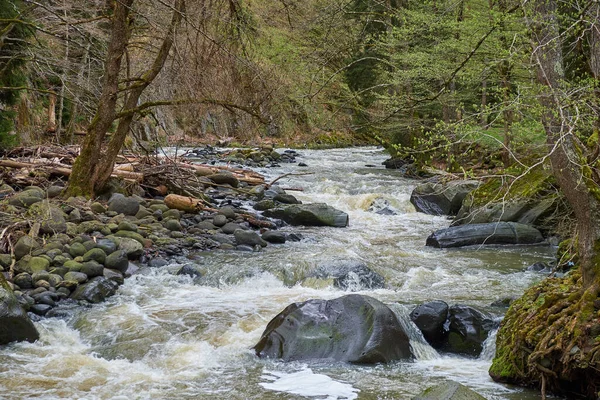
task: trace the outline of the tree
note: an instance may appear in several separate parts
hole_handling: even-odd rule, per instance
[[[72,173],[70,177],[68,194],[92,196],[101,191],[110,177],[117,157],[128,133],[135,114],[146,108],[138,104],[142,94],[158,75],[165,64],[174,41],[175,32],[183,18],[185,10],[185,0],[175,0],[171,6],[171,20],[158,51],[150,66],[125,82],[120,81],[121,65],[128,46],[134,24],[132,20],[132,11],[135,0],[124,0],[115,2],[112,19],[111,35],[106,58],[103,88],[96,113],[87,130],[86,137],[79,156],[74,164]],[[103,142],[115,120],[119,121],[115,132],[106,146]],[[117,112],[119,96],[121,92],[125,93],[121,110]],[[125,86],[119,87],[120,83]]]
[[[28,10],[20,1],[0,0],[0,149],[14,142],[14,136],[8,135],[14,128],[13,121],[15,114],[11,108],[19,99],[19,88],[25,85],[26,77],[22,70],[26,57],[25,51],[29,45],[27,40],[32,32],[29,24],[24,18]],[[2,87],[9,88],[11,89],[2,89]]]

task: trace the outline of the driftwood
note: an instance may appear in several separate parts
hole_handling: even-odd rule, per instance
[[[289,176],[298,176],[311,175],[314,173],[309,173],[311,172],[307,173],[287,173],[282,175],[278,177],[269,183],[267,184],[266,185],[267,190],[269,188],[278,181],[283,178]],[[292,190],[299,190],[297,189],[289,189]]]
[[[54,163],[42,162],[24,162],[9,160],[0,160],[0,166],[14,168],[27,168],[42,169],[53,175],[70,176],[71,172],[71,168],[67,165]],[[143,181],[143,174],[135,172],[114,170],[112,176],[120,177],[130,181],[139,182]]]
[[[196,213],[200,211],[206,211],[216,213],[220,210],[208,206],[204,200],[192,197],[173,194],[169,194],[164,200],[165,204],[170,208],[174,208],[189,213]],[[275,224],[266,220],[260,220],[256,215],[246,212],[242,212],[238,214],[240,216],[251,225],[260,228],[268,228],[272,229],[275,228]]]

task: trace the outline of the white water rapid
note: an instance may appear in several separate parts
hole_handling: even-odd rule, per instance
[[[304,202],[324,202],[350,214],[349,228],[308,228],[288,227],[284,230],[303,234],[303,241],[269,246],[260,253],[216,251],[194,257],[205,274],[202,282],[194,284],[189,277],[172,275],[175,265],[146,270],[126,281],[117,294],[102,304],[77,308],[65,319],[49,318],[36,323],[42,338],[36,343],[19,343],[0,348],[0,399],[114,399],[410,399],[433,384],[449,379],[465,384],[490,399],[539,399],[536,393],[493,383],[487,373],[493,348],[486,348],[487,356],[475,359],[439,354],[424,342],[405,316],[416,304],[436,299],[470,305],[493,312],[489,304],[501,298],[519,295],[541,276],[524,269],[535,262],[552,260],[551,247],[492,247],[446,250],[427,248],[423,245],[430,232],[449,225],[449,219],[416,213],[408,198],[417,182],[401,178],[396,171],[385,170],[380,164],[387,156],[376,147],[300,152],[305,169],[293,164],[261,171],[271,179],[287,172],[304,172],[313,174],[287,177],[279,181],[283,187],[303,187],[302,192],[290,192]],[[304,280],[306,272],[320,262],[340,258],[359,259],[386,278],[386,289],[359,292],[391,304],[410,332],[417,361],[368,366],[326,362],[285,362],[258,359],[251,349],[270,320],[290,303],[315,298],[332,299],[346,293],[313,280]],[[376,199],[386,200],[398,215],[380,215],[367,210]]]

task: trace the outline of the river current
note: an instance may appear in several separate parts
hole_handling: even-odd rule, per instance
[[[489,306],[494,300],[519,295],[542,276],[525,268],[538,261],[551,261],[554,249],[549,246],[487,247],[447,250],[424,247],[425,239],[432,231],[449,225],[449,219],[417,213],[408,198],[417,181],[402,178],[397,171],[383,169],[381,163],[387,156],[380,148],[366,148],[300,151],[303,168],[293,164],[261,170],[270,180],[289,172],[310,174],[280,179],[281,187],[304,188],[290,193],[304,202],[324,202],[350,214],[349,228],[320,228],[286,227],[285,231],[301,233],[303,241],[269,246],[261,252],[216,251],[197,255],[190,261],[199,264],[204,276],[200,282],[172,274],[181,264],[146,270],[128,279],[115,295],[102,304],[76,308],[64,318],[48,318],[35,323],[42,337],[35,343],[18,343],[0,348],[0,399],[14,399],[284,399],[411,399],[429,386],[450,379],[465,384],[489,399],[540,399],[536,392],[494,383],[487,374],[494,348],[492,339],[478,360],[438,353],[424,342],[406,316],[416,304],[436,299],[473,306],[498,315],[500,311]],[[292,362],[258,359],[251,350],[270,320],[290,303],[315,298],[331,299],[347,293],[317,280],[304,278],[319,263],[339,259],[361,260],[386,278],[386,289],[358,291],[389,304],[408,329],[417,361],[368,366],[326,362]],[[381,204],[385,200],[397,215],[381,215],[368,210],[372,203]]]

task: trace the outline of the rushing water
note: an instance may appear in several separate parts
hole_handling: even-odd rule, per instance
[[[286,177],[279,182],[284,186],[305,188],[294,194],[304,202],[324,202],[350,213],[349,228],[284,228],[304,235],[303,241],[271,246],[258,253],[214,251],[193,257],[206,275],[200,283],[193,283],[190,277],[172,275],[177,265],[147,270],[127,280],[116,295],[103,304],[77,309],[66,319],[46,319],[36,324],[42,336],[38,343],[18,343],[0,349],[0,399],[48,398],[52,399],[410,399],[429,386],[447,379],[461,382],[491,399],[539,399],[536,393],[493,383],[487,375],[494,343],[488,342],[484,354],[479,360],[440,354],[427,345],[413,325],[403,317],[417,361],[365,366],[326,362],[285,362],[257,359],[251,350],[270,319],[290,303],[313,298],[336,298],[345,292],[305,277],[320,262],[341,258],[361,260],[386,278],[387,288],[362,292],[389,304],[401,318],[417,303],[437,299],[474,306],[498,313],[488,306],[495,300],[520,294],[541,276],[524,270],[529,264],[552,259],[551,247],[491,247],[445,250],[424,247],[425,239],[432,231],[449,225],[448,219],[416,213],[408,199],[415,183],[379,166],[387,155],[375,148],[301,152],[308,168],[292,165],[261,171],[271,178],[293,171],[312,174]],[[386,199],[398,215],[380,215],[367,210],[375,199]]]

